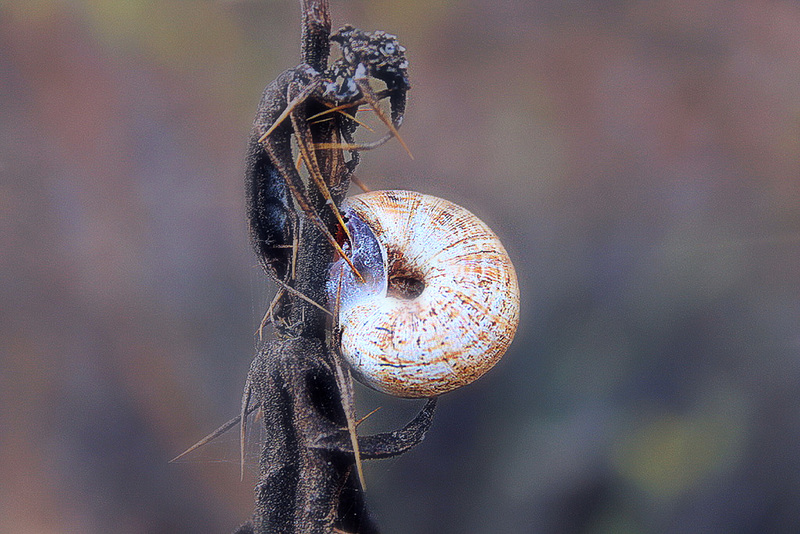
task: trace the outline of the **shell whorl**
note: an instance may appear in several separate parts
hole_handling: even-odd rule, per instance
[[[484,374],[502,357],[512,340],[517,327],[519,314],[519,289],[513,265],[498,238],[481,220],[465,209],[441,198],[406,191],[376,191],[348,198],[342,206],[353,240],[347,252],[367,283],[359,282],[341,259],[333,264],[328,288],[329,302],[338,302],[342,354],[362,382],[376,389],[399,397],[428,397],[438,395],[470,383]]]

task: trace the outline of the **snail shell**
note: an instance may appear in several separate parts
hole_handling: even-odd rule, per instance
[[[519,319],[519,289],[513,265],[498,238],[481,220],[465,209],[443,199],[408,191],[375,191],[348,198],[342,206],[352,238],[345,249],[365,281],[358,280],[342,258],[332,264],[327,290],[330,303],[338,302],[342,355],[352,366],[358,379],[372,388],[400,397],[431,397],[450,391],[476,380],[497,363],[512,341]]]

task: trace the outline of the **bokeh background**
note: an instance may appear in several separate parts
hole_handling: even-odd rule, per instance
[[[358,175],[373,188],[405,188],[447,197],[478,213],[499,233],[517,265],[523,297],[521,329],[500,365],[476,384],[442,398],[433,428],[423,445],[401,458],[368,464],[369,503],[386,532],[656,533],[755,533],[800,531],[800,5],[795,1],[331,0],[334,23],[395,32],[409,49],[413,89],[403,134],[417,158],[411,161],[396,142],[366,155]],[[295,0],[4,0],[0,8],[0,531],[19,533],[207,533],[231,531],[252,512],[256,466],[239,482],[236,436],[229,436],[175,465],[166,461],[236,413],[242,385],[256,342],[253,334],[273,293],[249,248],[244,218],[243,155],[252,116],[264,85],[299,60],[299,3]],[[383,405],[366,430],[388,429],[410,418],[421,403],[394,400],[361,389],[362,412]]]

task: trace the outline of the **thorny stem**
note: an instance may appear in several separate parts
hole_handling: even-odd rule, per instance
[[[258,132],[252,139],[248,167],[256,176],[249,176],[252,198],[274,194],[274,189],[259,190],[274,185],[278,167],[286,168],[295,166],[288,139],[300,126],[315,151],[305,156],[308,164],[315,155],[317,168],[329,191],[324,196],[318,187],[306,187],[307,200],[324,225],[322,229],[296,212],[300,220],[293,234],[296,243],[291,287],[308,299],[288,298],[285,304],[270,310],[286,326],[275,339],[263,343],[249,370],[240,421],[253,409],[249,401],[262,410],[265,435],[260,460],[260,473],[256,488],[256,510],[252,520],[239,527],[235,534],[300,533],[328,533],[338,531],[367,534],[379,532],[366,511],[363,491],[354,475],[355,456],[360,448],[363,458],[385,458],[402,454],[421,441],[431,423],[436,400],[430,400],[416,418],[402,429],[374,436],[356,437],[350,374],[342,372],[328,313],[310,304],[326,302],[325,288],[334,247],[323,231],[335,229],[337,222],[328,200],[337,206],[344,200],[354,167],[346,164],[342,150],[318,147],[341,144],[335,120],[306,124],[308,118],[324,112],[328,107],[311,97],[291,109],[293,128],[284,124],[269,134],[280,138],[268,155],[261,145]],[[320,73],[327,69],[331,27],[328,0],[302,0],[302,60]],[[266,91],[256,119],[256,131],[264,133],[288,105],[284,83],[302,71],[302,66],[283,73]]]

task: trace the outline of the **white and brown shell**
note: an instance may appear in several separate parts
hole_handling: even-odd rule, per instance
[[[481,220],[465,209],[443,199],[408,191],[375,191],[348,198],[342,206],[353,239],[346,250],[365,281],[359,281],[342,259],[334,262],[328,287],[329,301],[338,304],[342,355],[352,366],[358,379],[373,388],[399,397],[427,397],[439,395],[474,381],[496,364],[512,341],[519,320],[519,289],[513,265],[498,238]]]

